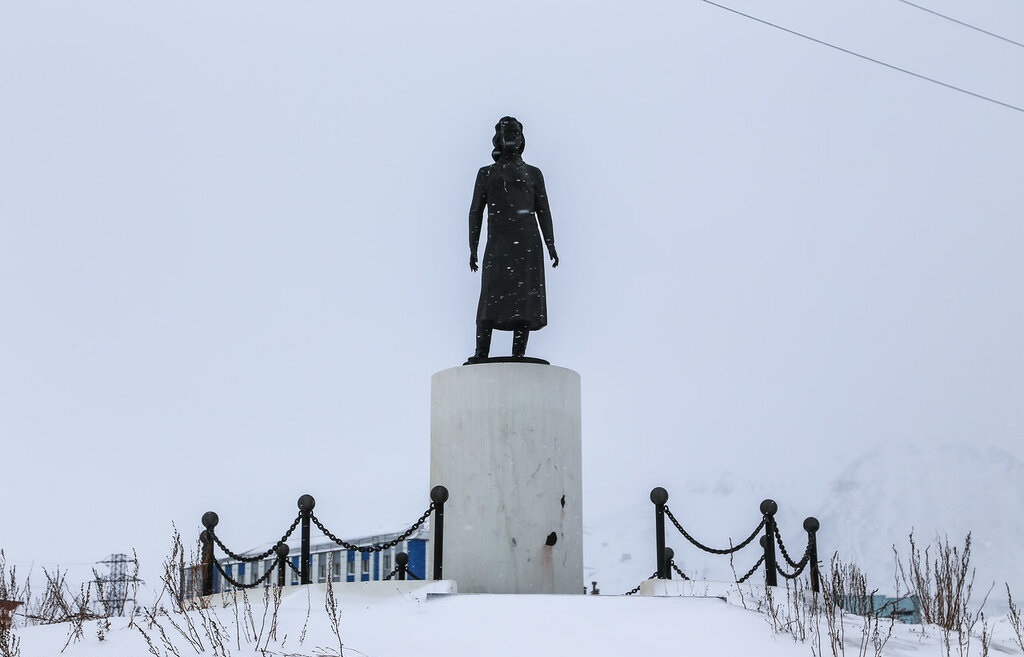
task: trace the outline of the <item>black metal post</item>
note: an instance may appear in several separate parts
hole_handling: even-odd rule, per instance
[[[666,579],[672,580],[672,567],[674,556],[674,550],[667,546],[664,550],[664,558],[666,565]]]
[[[444,506],[449,497],[449,492],[445,486],[437,485],[430,491],[430,498],[434,505],[434,525],[433,580],[441,580],[443,576],[443,543],[444,521]],[[409,558],[406,554],[406,564]]]
[[[278,569],[277,580],[278,587],[284,587],[286,584],[286,579],[287,561],[290,549],[288,545],[284,543],[279,543],[274,548],[277,555],[277,565]]]
[[[299,498],[297,503],[301,516],[300,574],[300,584],[310,584],[310,568],[311,564],[310,547],[310,517],[315,506],[315,500],[310,494],[304,494]]]
[[[777,503],[770,499],[765,499],[760,506],[760,510],[765,520],[765,533],[759,542],[764,549],[765,561],[765,586],[777,586],[777,564],[775,548],[775,521],[774,516],[778,509]]]
[[[215,528],[219,521],[218,515],[212,511],[208,511],[202,516],[201,521],[205,529],[200,535],[203,551],[203,572],[202,595],[207,596],[214,593],[214,542],[213,537]]]
[[[201,596],[207,596],[213,594],[213,573],[214,567],[212,562],[213,558],[212,540],[209,537],[208,530],[203,530],[199,536],[201,544],[202,555],[201,566]]]
[[[811,589],[813,593],[820,593],[820,573],[818,559],[816,540],[816,533],[820,526],[819,521],[813,517],[809,517],[804,520],[803,526],[808,535],[808,558],[810,570]]]
[[[655,507],[656,541],[657,577],[663,579],[668,578],[668,567],[665,558],[665,544],[664,509],[669,497],[668,491],[661,487],[655,487],[650,494],[650,498]]]
[[[399,552],[395,557],[398,571],[398,580],[402,581],[406,580],[407,568],[409,557],[407,553],[403,552]]]

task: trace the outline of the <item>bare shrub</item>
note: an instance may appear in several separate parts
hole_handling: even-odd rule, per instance
[[[5,552],[0,548],[0,600],[7,601],[11,603],[24,603],[31,598],[31,590],[28,577],[23,584],[18,582],[16,565],[8,566]],[[0,657],[18,657],[20,653],[20,640],[14,631],[13,608],[4,612],[10,614],[6,622],[0,622]]]
[[[785,578],[781,587],[765,586],[763,597],[756,597],[756,610],[766,615],[767,621],[776,634],[787,635],[796,642],[805,643],[810,639],[817,640],[816,630],[819,619],[819,606],[805,581],[801,578],[790,579]]]
[[[1009,585],[1005,584],[1008,600],[1008,620],[1011,628],[1014,633],[1014,639],[1016,643],[1024,653],[1024,621],[1022,618],[1021,608],[1014,603]]]
[[[899,564],[900,576],[908,589],[919,596],[923,622],[954,631],[973,625],[968,603],[973,590],[975,570],[970,566],[971,546],[971,533],[967,534],[962,548],[950,544],[948,538],[938,540],[922,552],[916,544],[912,531],[909,536],[908,572]]]
[[[333,564],[334,554],[332,553],[327,566],[328,571],[327,584],[325,598],[325,610],[333,633],[337,641],[338,645],[337,657],[343,657],[343,642],[340,633],[340,612],[334,592],[333,585],[333,577],[329,574],[333,572]]]
[[[980,613],[980,616],[982,628],[979,637],[981,643],[982,651],[981,657],[988,657],[992,646],[992,631],[988,623],[983,614]]]
[[[187,551],[183,545],[180,534],[174,529],[169,556],[164,560],[161,578],[162,585],[155,604],[138,612],[131,623],[143,638],[152,657],[182,657],[182,653],[220,657],[230,657],[234,654],[287,655],[291,657],[302,657],[302,653],[283,649],[288,640],[287,635],[278,636],[279,616],[283,594],[282,587],[274,585],[261,586],[262,593],[254,595],[249,587],[237,587],[228,592],[214,596],[198,596],[193,574],[200,571],[199,547]],[[312,609],[307,595],[306,621],[298,638],[299,647],[303,644]],[[328,619],[333,629],[337,628],[338,618],[337,609],[332,616],[328,602]],[[339,641],[340,656],[340,632],[335,631]]]
[[[0,548],[0,599],[11,601],[27,602],[31,597],[31,587],[29,578],[26,577],[24,583],[19,583],[17,573],[17,569],[15,565],[8,565],[5,552]]]
[[[912,531],[909,536],[910,548],[907,567],[898,561],[899,577],[909,589],[919,596],[922,622],[940,627],[943,649],[947,656],[957,654],[965,657],[970,654],[973,629],[983,617],[982,611],[992,588],[987,592],[976,613],[971,613],[970,604],[976,570],[970,565],[972,534],[967,534],[962,547],[951,545],[948,538],[938,539],[922,552],[917,545]],[[988,623],[983,623],[981,638],[983,651],[987,651],[991,638]]]
[[[127,595],[111,599],[112,604],[99,604],[93,594],[94,582],[80,584],[76,593],[68,584],[68,571],[58,566],[51,570],[42,567],[44,582],[42,593],[33,598],[29,576],[23,584],[19,583],[15,566],[8,567],[4,553],[0,549],[0,599],[24,603],[24,611],[21,615],[26,625],[46,625],[67,624],[68,634],[62,653],[70,644],[83,639],[86,621],[97,621],[96,631],[98,640],[105,641],[110,630],[109,616],[116,614],[115,607],[123,609],[128,600]],[[2,627],[0,631],[0,657],[7,657],[20,654],[20,640],[14,635],[13,627]],[[135,600],[136,587],[124,589],[131,594],[131,602]],[[137,573],[137,566],[133,578]]]
[[[4,551],[0,548],[0,600],[7,601],[11,603],[23,603],[30,595],[27,582],[23,585],[18,582],[16,566],[8,566]],[[0,622],[0,657],[20,657],[20,640],[13,630],[13,609],[3,611],[11,616]]]
[[[854,564],[844,563],[834,553],[827,572],[822,579],[820,605],[813,613],[817,635],[811,651],[817,657],[825,655],[821,639],[827,636],[829,653],[835,657],[845,656],[848,643],[856,645],[858,657],[865,657],[869,654],[880,657],[893,632],[896,621],[889,604],[878,604],[878,588],[869,588],[865,574]],[[858,615],[860,620],[847,626],[847,613]],[[823,635],[820,627],[823,621],[825,626]]]
[[[98,621],[96,625],[97,640],[101,642],[106,640],[111,628],[111,624],[109,618],[105,618]]]
[[[10,627],[4,627],[0,629],[0,656],[5,657],[20,657],[20,639]]]
[[[81,584],[77,593],[72,592],[67,583],[67,572],[58,566],[52,571],[42,568],[45,581],[43,593],[28,604],[24,615],[28,623],[46,625],[67,623],[68,627],[68,637],[63,649],[82,638],[84,634],[84,622],[92,620],[98,620],[104,617],[93,610],[90,584]]]

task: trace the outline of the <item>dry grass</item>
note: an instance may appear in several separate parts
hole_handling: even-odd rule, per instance
[[[976,571],[971,564],[971,534],[967,533],[962,546],[952,545],[947,538],[938,539],[931,545],[920,551],[912,531],[909,537],[910,548],[906,567],[898,560],[898,577],[911,591],[919,596],[923,623],[939,627],[945,654],[949,657],[956,655],[963,657],[969,655],[975,628],[984,618],[983,609],[992,588],[985,595],[976,612],[972,612],[970,607]],[[980,638],[983,653],[987,654],[991,639],[991,630],[987,622],[982,622]]]

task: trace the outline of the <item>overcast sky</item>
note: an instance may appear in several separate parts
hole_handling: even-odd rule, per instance
[[[151,569],[163,555],[173,521],[191,542],[207,509],[221,513],[220,536],[238,550],[276,538],[294,516],[297,496],[312,493],[321,519],[342,535],[411,522],[428,504],[430,375],[461,364],[472,351],[479,275],[469,272],[466,219],[476,170],[489,162],[494,123],[508,113],[524,122],[527,160],[545,172],[561,265],[548,273],[549,326],[531,338],[529,353],[582,374],[586,517],[651,490],[731,474],[771,487],[800,480],[808,515],[849,459],[842,455],[903,440],[987,445],[1024,459],[1024,225],[1021,220],[1024,112],[981,100],[785,33],[697,0],[663,2],[371,3],[178,0],[174,2],[0,0],[0,545],[16,563],[89,563],[135,547]],[[1024,49],[893,1],[728,0],[729,7],[1015,106],[1024,107]],[[920,0],[935,10],[1024,42],[1024,6],[1017,0]],[[509,352],[510,335],[496,332],[493,353]]]

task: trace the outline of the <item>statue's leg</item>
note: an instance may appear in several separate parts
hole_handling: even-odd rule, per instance
[[[513,346],[512,351],[514,357],[521,357],[525,356],[526,349],[530,331],[527,329],[515,329],[513,339]]]
[[[476,350],[474,358],[487,358],[489,353],[493,329],[493,325],[489,322],[477,322],[476,345]]]

